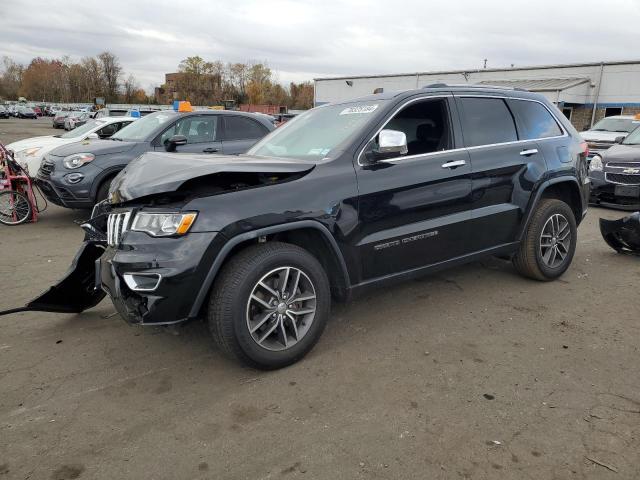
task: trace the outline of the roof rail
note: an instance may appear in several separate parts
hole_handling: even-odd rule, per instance
[[[496,85],[476,84],[456,84],[436,83],[432,83],[421,88],[437,88],[460,87],[468,88],[485,89],[499,89],[503,90],[524,91],[529,91],[519,87],[512,87]]]

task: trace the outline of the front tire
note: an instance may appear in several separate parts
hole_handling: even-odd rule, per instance
[[[329,284],[326,273],[317,259],[304,249],[295,245],[277,242],[270,242],[249,247],[231,259],[222,270],[213,286],[208,309],[208,323],[213,339],[223,353],[245,365],[266,370],[281,368],[297,362],[315,346],[325,328],[329,315],[331,298]]]
[[[565,202],[555,199],[543,199],[539,203],[528,225],[518,251],[512,260],[517,271],[526,277],[542,281],[551,281],[561,276],[569,267],[574,256],[577,240],[577,230],[576,221],[572,210]]]
[[[98,189],[96,195],[95,202],[96,204],[102,202],[102,201],[107,199],[109,192],[109,190],[113,177],[111,177],[103,181],[103,182]]]

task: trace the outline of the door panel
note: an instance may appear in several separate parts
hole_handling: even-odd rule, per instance
[[[472,171],[472,187],[473,193],[472,208],[473,250],[478,251],[515,241],[533,185],[534,171],[544,172],[544,160],[536,142],[530,141],[503,145],[469,149]],[[531,152],[526,155],[521,155],[522,152]]]
[[[472,217],[471,228],[474,233],[470,240],[472,250],[477,252],[515,241],[530,195],[533,180],[531,173],[545,168],[543,155],[535,141],[521,140],[523,133],[518,127],[515,117],[503,98],[488,96],[469,96],[461,95],[456,97],[456,104],[460,113],[464,140],[469,152],[472,171]]]
[[[467,253],[466,230],[470,217],[471,173],[468,156],[465,150],[457,150],[378,164],[370,168],[362,167],[357,172],[360,195],[359,204],[359,215],[360,233],[356,246],[362,262],[362,276],[365,280],[437,263]],[[443,168],[443,164],[454,161],[465,161],[464,165],[454,168]]]

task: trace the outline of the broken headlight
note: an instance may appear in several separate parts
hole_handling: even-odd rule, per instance
[[[187,233],[196,219],[197,213],[193,212],[185,213],[159,213],[139,212],[135,217],[130,230],[144,232],[152,236],[157,237],[177,235],[183,235]]]

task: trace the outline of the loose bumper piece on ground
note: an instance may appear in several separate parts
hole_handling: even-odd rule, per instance
[[[23,311],[40,311],[62,313],[79,313],[96,305],[104,298],[105,293],[96,288],[95,262],[104,252],[103,246],[94,242],[84,242],[73,260],[69,270],[61,280],[55,285],[23,307],[8,310],[0,312],[0,316]]]
[[[610,220],[600,219],[600,228],[602,235],[609,246],[620,253],[628,253],[640,255],[640,211],[618,220]]]

